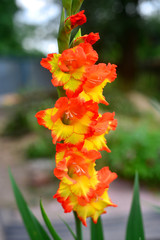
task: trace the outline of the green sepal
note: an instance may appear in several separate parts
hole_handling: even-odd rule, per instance
[[[141,210],[139,196],[139,188],[138,173],[136,173],[135,176],[134,185],[133,196],[132,203],[129,216],[128,219],[127,227],[126,232],[126,240],[135,240],[139,239],[144,240],[145,238],[143,224],[143,222]]]
[[[50,233],[54,240],[61,240],[61,239],[53,227],[44,209],[42,203],[41,199],[40,202],[40,207],[42,215],[42,216],[47,227]]]
[[[72,0],[62,0],[62,4],[66,11],[67,12],[67,16],[70,16],[71,14]]]
[[[77,13],[79,11],[84,0],[72,0],[72,15]]]
[[[81,37],[81,28],[79,28],[74,38],[74,40],[79,37]]]
[[[30,209],[29,209],[27,204],[16,183],[10,169],[9,170],[9,175],[12,186],[18,209],[19,209],[21,216],[27,231],[31,240],[50,240],[50,238],[40,223],[37,219],[33,214]]]
[[[96,224],[92,221],[92,218],[90,221],[91,239],[92,240],[104,240],[103,232],[103,228],[101,218],[100,216]]]
[[[81,28],[79,28],[77,32],[70,45],[70,47],[75,47],[73,46],[80,45],[78,44],[82,42],[80,41],[79,43],[79,41],[75,43],[77,44],[74,44],[74,41],[79,37],[81,37]]]

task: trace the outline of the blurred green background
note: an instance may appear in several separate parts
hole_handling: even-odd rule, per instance
[[[116,132],[110,133],[107,137],[108,146],[113,151],[109,153],[102,152],[103,160],[97,160],[97,168],[101,168],[104,164],[109,165],[112,170],[117,172],[122,177],[126,179],[133,179],[136,170],[138,170],[140,179],[148,184],[160,184],[160,104],[159,106],[160,97],[160,4],[159,0],[153,0],[147,1],[139,0],[85,0],[82,9],[84,9],[87,17],[87,22],[82,28],[82,33],[96,32],[100,32],[100,39],[94,46],[99,55],[99,62],[112,63],[117,64],[117,70],[118,76],[114,83],[106,85],[104,92],[106,99],[110,104],[108,107],[100,105],[100,111],[115,111],[118,122],[118,126]],[[1,122],[0,126],[1,142],[9,141],[11,146],[16,141],[22,142],[26,137],[28,138],[19,161],[24,161],[45,158],[50,159],[54,159],[55,149],[49,131],[38,125],[34,116],[37,111],[51,107],[53,107],[57,97],[56,89],[50,84],[51,76],[48,71],[42,68],[39,63],[41,59],[48,53],[57,51],[56,39],[61,8],[59,1],[43,0],[26,1],[20,0],[1,0],[0,9],[0,70],[6,69],[6,71],[1,71],[0,75],[1,81],[0,102]],[[15,69],[19,80],[13,77]],[[3,151],[2,158],[5,162],[5,151]]]

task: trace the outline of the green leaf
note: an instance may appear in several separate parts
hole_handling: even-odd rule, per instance
[[[40,201],[40,206],[42,215],[46,225],[48,229],[54,240],[61,240],[61,239],[53,227],[44,209],[42,203],[42,201]]]
[[[64,218],[63,220],[60,216],[60,218],[66,226],[67,227],[69,231],[72,235],[75,240],[77,240],[77,238],[75,234],[70,227],[66,222],[65,220],[64,222]]]
[[[50,240],[50,238],[42,226],[36,218],[32,213],[30,209],[28,208],[27,204],[24,199],[18,187],[10,170],[9,168],[9,174],[12,187],[16,201],[16,202],[22,218],[27,231],[29,235],[31,240]]]
[[[103,228],[101,220],[101,218],[100,216],[96,224],[92,222],[94,221],[90,220],[91,235],[91,240],[104,240],[103,232]]]
[[[145,238],[144,234],[143,221],[141,211],[139,196],[139,188],[138,173],[136,173],[134,183],[134,187],[132,203],[130,212],[129,216],[128,221],[126,232],[126,240],[144,240]]]

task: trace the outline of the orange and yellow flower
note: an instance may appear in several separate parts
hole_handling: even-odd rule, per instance
[[[54,108],[43,110],[37,113],[36,116],[39,124],[42,125],[51,130],[52,134],[53,142],[54,144],[58,141],[64,140],[65,143],[69,143],[71,144],[78,145],[84,142],[85,137],[93,134],[92,132],[93,130],[92,125],[97,117],[98,106],[97,104],[92,102],[92,101],[85,102],[85,103],[76,98],[68,99],[67,97],[63,97],[57,100]]]
[[[100,114],[97,120],[96,120],[94,125],[92,125],[92,130],[94,133],[93,135],[86,138],[85,139],[84,144],[82,150],[83,151],[97,150],[104,150],[108,152],[110,152],[110,150],[107,145],[106,138],[105,140],[105,135],[109,133],[110,130],[115,130],[117,126],[117,120],[115,119],[114,118],[115,113],[112,113],[109,112],[105,113],[101,116]]]
[[[61,180],[59,189],[56,196],[58,197],[59,201],[65,202],[64,203],[64,208],[65,212],[66,212],[70,211],[70,207],[66,205],[66,201],[73,193],[73,196],[82,197],[87,199],[88,202],[88,195],[90,191],[90,189],[95,189],[98,182],[97,173],[94,167],[95,165],[95,160],[100,157],[101,157],[99,153],[95,151],[91,151],[86,154],[78,151],[75,147],[70,149],[64,149],[64,144],[63,146],[59,146],[60,150],[56,155],[56,168],[54,169],[54,173],[57,178]],[[73,206],[73,202],[69,204]]]
[[[72,146],[72,147],[67,144],[61,143],[57,143],[56,148],[56,158],[55,156],[56,164],[57,164],[65,158],[69,156],[71,160],[72,159],[74,162],[74,158],[79,159],[79,160],[77,161],[82,162],[84,158],[85,159],[85,163],[95,162],[97,159],[101,158],[101,154],[98,151],[92,150],[84,152],[83,152],[77,148],[78,147]]]
[[[62,205],[65,212],[75,211],[82,222],[86,226],[87,226],[86,222],[86,218],[91,217],[96,224],[98,218],[101,214],[106,212],[105,208],[109,206],[117,206],[112,203],[108,195],[109,184],[117,177],[116,173],[111,172],[107,166],[103,168],[97,172],[94,167],[94,164],[92,163],[89,165],[88,170],[89,176],[86,175],[85,171],[81,171],[80,176],[78,170],[75,171],[75,166],[71,166],[66,167],[66,164],[60,162],[58,167],[62,172],[62,167],[66,172],[70,173],[70,181],[63,178],[62,177],[61,173],[57,174],[57,169],[55,172],[56,174],[61,180],[58,191],[54,196]]]
[[[67,49],[69,45],[70,33],[76,27],[86,22],[86,17],[82,11],[74,15],[68,17],[61,26],[59,33],[59,47],[61,54],[53,53],[42,59],[41,65],[49,70],[52,74],[52,84],[56,87],[62,87],[65,92],[65,97],[60,97],[56,102],[53,108],[40,111],[35,115],[39,124],[44,126],[50,130],[53,139],[53,143],[56,144],[56,166],[54,170],[54,174],[60,181],[58,190],[54,196],[61,204],[65,212],[75,211],[82,222],[86,227],[86,218],[91,217],[95,223],[100,215],[106,212],[105,208],[109,206],[117,206],[111,202],[108,194],[109,184],[117,178],[117,174],[110,171],[107,166],[98,171],[95,168],[97,159],[101,158],[100,150],[105,150],[110,153],[105,137],[111,130],[115,130],[117,125],[117,121],[114,117],[115,113],[111,113],[107,112],[102,115],[98,113],[98,104],[101,103],[108,105],[108,103],[103,95],[103,89],[107,83],[113,82],[117,76],[116,71],[116,65],[110,63],[107,65],[103,63],[96,64],[99,56],[92,46],[95,42],[99,40],[99,33],[92,33],[78,37],[70,43],[71,48]]]
[[[41,65],[49,70],[52,74],[52,84],[57,87],[58,86],[63,86],[64,90],[66,90],[66,93],[68,97],[75,97],[82,91],[82,87],[84,80],[84,74],[86,73],[88,66],[94,65],[97,60],[98,60],[98,56],[97,52],[93,49],[91,44],[87,43],[81,43],[81,44],[73,48],[65,50],[62,54],[56,54],[56,53],[47,55],[47,58],[42,59],[41,64]]]
[[[106,67],[106,64],[102,63],[101,63],[97,65],[93,65],[88,68],[88,70],[84,76],[84,81],[85,79],[83,86],[83,91],[79,94],[79,98],[84,100],[86,101],[93,100],[94,102],[101,103],[108,105],[108,103],[103,95],[103,89],[107,83],[110,83],[114,81],[117,75],[116,72],[116,65],[109,63]]]

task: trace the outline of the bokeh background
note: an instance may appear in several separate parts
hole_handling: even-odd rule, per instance
[[[111,170],[118,172],[122,187],[133,181],[135,172],[138,171],[142,186],[153,194],[159,194],[160,172],[160,67],[160,0],[84,0],[83,8],[87,17],[87,22],[82,28],[82,33],[99,32],[101,38],[94,46],[99,55],[99,62],[112,63],[116,64],[118,76],[114,83],[106,85],[104,92],[106,99],[111,105],[107,106],[100,106],[100,111],[114,111],[118,120],[118,126],[116,132],[110,133],[107,137],[108,146],[113,151],[109,154],[102,151],[103,160],[97,162],[97,169],[109,164]],[[58,51],[56,38],[58,30],[61,10],[61,2],[57,0],[1,0],[0,5],[0,150],[1,154],[0,169],[0,189],[1,193],[0,205],[2,209],[15,207],[8,176],[7,168],[11,167],[17,181],[27,197],[30,204],[35,206],[41,195],[49,203],[57,188],[58,184],[52,173],[54,166],[54,159],[55,149],[49,131],[38,125],[34,116],[37,111],[54,106],[57,96],[56,90],[51,83],[51,73],[40,66],[40,60],[49,53]]]

